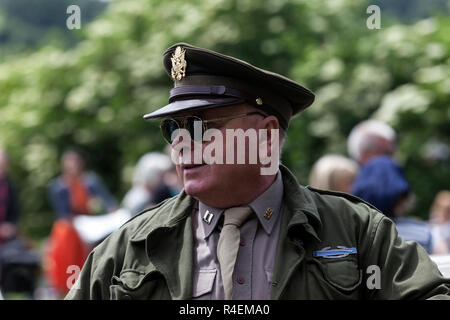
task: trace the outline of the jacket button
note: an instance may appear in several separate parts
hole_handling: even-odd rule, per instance
[[[237,280],[238,284],[244,284],[245,283],[245,279],[241,277],[238,277]]]
[[[127,294],[123,296],[122,300],[133,300],[132,296]]]
[[[246,244],[245,240],[241,240],[240,245],[241,247],[242,245],[242,247],[246,245]]]

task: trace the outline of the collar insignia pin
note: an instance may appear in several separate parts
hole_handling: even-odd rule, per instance
[[[207,210],[204,215],[203,218],[204,221],[209,225],[211,222],[214,216],[214,214],[213,214],[208,210]]]
[[[273,213],[273,209],[272,208],[268,208],[265,210],[264,217],[267,221],[268,220],[270,219]]]
[[[184,76],[185,78],[187,63],[185,59],[185,54],[186,50],[179,46],[177,46],[171,58],[172,66],[171,72],[171,76],[174,81],[177,80],[181,80]]]

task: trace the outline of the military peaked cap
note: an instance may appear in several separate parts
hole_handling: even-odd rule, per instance
[[[303,110],[312,104],[314,100],[314,94],[309,90],[295,82],[283,76],[256,67],[244,61],[209,50],[197,47],[184,43],[177,43],[166,50],[163,56],[163,63],[167,72],[174,82],[174,88],[170,91],[169,104],[151,113],[145,115],[144,119],[160,119],[172,116],[177,113],[217,107],[228,106],[244,103],[248,103],[265,112],[277,117],[282,127],[286,129],[291,116]]]

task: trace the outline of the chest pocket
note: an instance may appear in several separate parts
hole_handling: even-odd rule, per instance
[[[123,270],[118,277],[113,275],[112,281],[112,285],[110,285],[110,300],[119,300],[162,299],[170,299],[170,295],[163,276],[159,272],[153,271],[149,273],[145,273],[134,270]]]
[[[315,260],[321,270],[324,277],[326,281],[336,288],[342,291],[346,292],[350,292],[354,290],[361,284],[362,280],[362,273],[358,266],[356,257],[345,257],[347,258],[330,259],[320,258],[316,258]]]
[[[201,269],[194,272],[193,293],[193,298],[196,299],[203,300],[207,299],[211,299],[211,294],[216,276],[217,270],[215,269]]]

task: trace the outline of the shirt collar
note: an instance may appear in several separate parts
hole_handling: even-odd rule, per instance
[[[256,214],[257,217],[264,230],[267,234],[271,234],[272,231],[281,212],[281,207],[284,189],[281,172],[278,171],[276,178],[266,191],[265,191],[254,200],[248,204]],[[203,226],[205,238],[208,238],[216,227],[225,209],[216,208],[206,205],[199,201],[199,212]]]
[[[281,208],[284,190],[283,182],[281,174],[279,170],[274,181],[270,187],[257,198],[249,204],[257,216],[266,233],[271,234],[272,231],[281,212]]]

